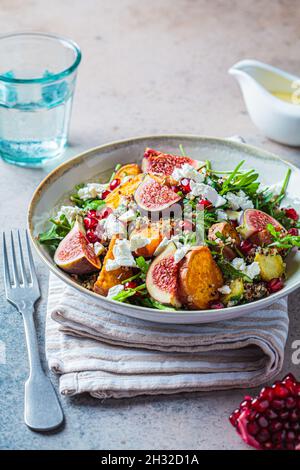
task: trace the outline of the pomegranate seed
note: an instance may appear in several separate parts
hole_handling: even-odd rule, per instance
[[[297,221],[299,217],[299,215],[294,208],[288,208],[286,209],[285,210],[285,215],[289,218],[293,220]]]
[[[106,199],[106,198],[110,193],[110,191],[108,190],[106,190],[102,192],[101,197],[102,200]]]
[[[171,188],[175,193],[177,193],[181,190],[179,186],[172,185]]]
[[[256,438],[259,443],[263,443],[269,440],[271,436],[270,435],[269,431],[266,429],[261,429],[259,433],[257,434]]]
[[[136,288],[138,284],[136,283],[138,282],[133,281],[129,281],[125,283],[124,286],[125,289],[132,289]]]
[[[269,407],[269,401],[264,399],[259,398],[255,398],[252,402],[251,404],[252,406],[257,412],[262,413]]]
[[[278,415],[275,411],[270,408],[266,410],[265,415],[265,416],[271,420],[272,420],[278,417]]]
[[[272,401],[271,406],[273,409],[278,410],[283,410],[285,408],[285,404],[284,400],[278,399],[276,399]]]
[[[98,224],[98,219],[97,219],[93,217],[89,218],[90,217],[85,217],[84,220],[84,224],[86,229],[94,229]]]
[[[240,416],[241,412],[240,414],[240,409],[237,409],[230,415],[229,420],[230,422],[234,427],[237,426],[237,421]]]
[[[207,208],[213,205],[212,204],[209,200],[202,198],[204,199],[199,200],[199,206],[202,206],[203,208]]]
[[[118,187],[120,185],[121,181],[119,178],[114,178],[116,179],[112,180],[109,187],[111,191],[112,191]]]
[[[288,374],[282,381],[276,381],[272,387],[264,387],[258,396],[252,399],[248,396],[245,397],[240,406],[231,416],[230,421],[245,442],[254,447],[260,449],[300,449],[300,406],[300,392],[297,398],[298,389],[300,391],[300,384],[292,374]]]
[[[272,388],[270,387],[264,387],[261,391],[260,393],[260,397],[262,397],[268,400],[272,400],[274,397],[274,392]]]
[[[256,435],[260,429],[259,425],[255,422],[252,422],[247,425],[247,429],[249,433],[249,434],[254,435]]]
[[[97,217],[97,211],[93,209],[89,210],[88,209],[87,216],[88,217],[90,218]]]
[[[239,247],[240,251],[245,255],[248,255],[252,248],[253,248],[253,244],[249,241],[247,240],[243,240],[240,245]]]
[[[221,302],[213,302],[210,304],[210,308],[213,309],[220,309],[224,308],[224,304]]]
[[[274,392],[274,395],[279,398],[284,398],[288,396],[289,394],[289,393],[286,387],[280,382],[276,382],[273,386],[272,388]]]
[[[191,190],[190,184],[190,180],[186,178],[183,178],[180,182],[180,188],[183,193],[189,193]]]
[[[281,430],[282,430],[283,426],[283,423],[281,421],[277,420],[273,420],[270,425],[270,430],[273,432],[277,432]]]
[[[258,418],[258,423],[261,428],[267,428],[269,424],[269,422],[263,415]]]
[[[92,229],[88,229],[86,233],[86,236],[89,242],[92,243],[97,243],[95,242],[99,241],[98,237]]]
[[[284,285],[283,281],[279,278],[275,278],[267,282],[267,287],[270,293],[274,293],[280,290],[284,287]]]
[[[103,209],[98,213],[98,218],[101,220],[107,218],[110,214],[112,211],[112,209],[107,207]]]
[[[292,229],[291,227],[288,231],[288,235],[289,234],[293,236],[298,236],[298,229],[294,227]]]
[[[236,220],[232,220],[231,219],[230,224],[235,228],[239,225],[237,221]]]

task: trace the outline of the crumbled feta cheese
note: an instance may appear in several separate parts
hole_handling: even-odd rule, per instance
[[[120,215],[118,219],[122,222],[126,223],[135,220],[137,216],[135,212],[131,209],[129,209],[121,215]]]
[[[107,184],[93,183],[88,183],[87,185],[82,188],[78,189],[78,194],[79,198],[83,200],[94,199],[98,197],[101,197],[102,193],[107,189]]]
[[[114,260],[108,260],[106,266],[106,270],[109,271],[116,269],[120,267],[136,267],[136,263],[134,258],[131,252],[130,246],[130,242],[125,239],[117,239],[115,244],[113,248],[113,252]]]
[[[186,178],[190,179],[198,183],[202,183],[204,181],[205,177],[204,173],[199,173],[193,166],[186,163],[179,168],[175,168],[172,174],[172,176],[176,181],[180,182],[181,179]]]
[[[244,191],[241,190],[236,194],[229,192],[226,194],[226,198],[231,208],[234,210],[240,209],[240,208],[244,210],[249,208],[253,208],[254,207],[252,202],[249,198],[244,192]]]
[[[218,209],[217,211],[216,209],[217,219],[219,221],[226,220],[228,219],[228,215],[227,214],[224,210],[220,209]]]
[[[79,207],[75,206],[61,206],[61,207],[57,214],[57,219],[59,219],[61,215],[64,215],[67,219],[69,223],[71,223],[75,220],[77,215],[81,213],[81,209]]]
[[[113,235],[117,234],[125,236],[127,232],[125,225],[115,217],[115,215],[111,213],[103,222],[104,226],[104,230],[106,235],[110,240],[113,236]]]
[[[166,237],[164,237],[154,252],[154,256],[156,256],[162,253],[163,251],[170,242],[170,241],[171,240]]]
[[[231,292],[231,288],[227,285],[223,285],[223,286],[217,289],[220,293],[226,295],[226,294],[230,294]]]
[[[174,254],[174,260],[176,264],[180,262],[185,256],[191,248],[191,246],[189,245],[182,245],[181,247],[177,248],[177,249]]]
[[[105,248],[103,244],[99,242],[95,242],[93,246],[94,251],[96,256],[99,256],[104,252]]]
[[[176,235],[171,237],[170,238],[164,237],[154,252],[154,256],[157,256],[163,252],[163,251],[171,241],[175,243],[176,247],[178,248],[182,246],[180,242],[179,244],[179,237],[180,236]]]
[[[251,264],[247,266],[246,271],[247,276],[253,279],[260,274],[260,267],[258,262],[252,262]]]
[[[120,284],[119,284],[110,288],[108,292],[107,297],[109,299],[113,299],[113,297],[114,297],[124,290],[124,285]]]
[[[242,272],[250,278],[253,279],[260,274],[260,268],[258,263],[253,261],[250,265],[246,265],[244,259],[240,258],[234,258],[231,263],[234,268]]]
[[[131,251],[135,251],[140,248],[142,248],[149,244],[152,241],[148,238],[139,236],[140,235],[133,235],[130,239],[130,247]]]
[[[106,271],[113,271],[119,268],[120,268],[120,266],[118,262],[113,259],[108,259],[105,266]]]
[[[214,207],[219,207],[225,204],[226,203],[226,199],[219,195],[217,191],[212,187],[203,183],[196,183],[193,181],[190,182],[191,191],[192,195],[197,196],[202,196],[210,201]]]

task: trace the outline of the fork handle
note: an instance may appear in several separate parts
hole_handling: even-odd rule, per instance
[[[40,359],[37,337],[33,316],[34,310],[34,305],[21,311],[24,323],[25,333],[29,362],[30,372],[29,377],[25,384],[25,396],[24,419],[27,426],[36,431],[47,431],[57,428],[63,421],[63,413],[57,396],[50,380],[43,370]]]

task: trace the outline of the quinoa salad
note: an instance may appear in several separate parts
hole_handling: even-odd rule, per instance
[[[68,205],[61,205],[51,217],[46,231],[39,234],[38,241],[47,246],[57,266],[68,273],[73,279],[84,287],[112,300],[162,310],[192,310],[219,309],[248,303],[268,296],[283,288],[286,275],[286,256],[300,246],[298,214],[294,207],[285,207],[283,203],[292,170],[288,169],[282,181],[271,187],[265,187],[259,181],[259,174],[255,169],[247,168],[247,161],[243,160],[231,171],[213,168],[210,161],[195,160],[185,155],[184,149],[180,147],[180,155],[167,154],[147,147],[140,162],[116,166],[109,180],[105,183],[97,181],[78,184],[70,196]]]

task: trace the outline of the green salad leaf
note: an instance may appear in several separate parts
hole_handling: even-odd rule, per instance
[[[55,250],[62,239],[68,234],[72,227],[72,226],[67,219],[65,215],[62,214],[59,219],[50,218],[49,220],[51,224],[50,228],[47,231],[40,233],[38,239],[40,243],[48,246],[51,250]]]
[[[285,249],[290,249],[294,247],[300,247],[300,236],[296,235],[286,234],[286,235],[281,232],[276,231],[276,230],[272,224],[268,224],[267,226],[267,230],[269,231],[272,236],[273,240],[274,241],[267,246],[271,247],[275,247]]]

